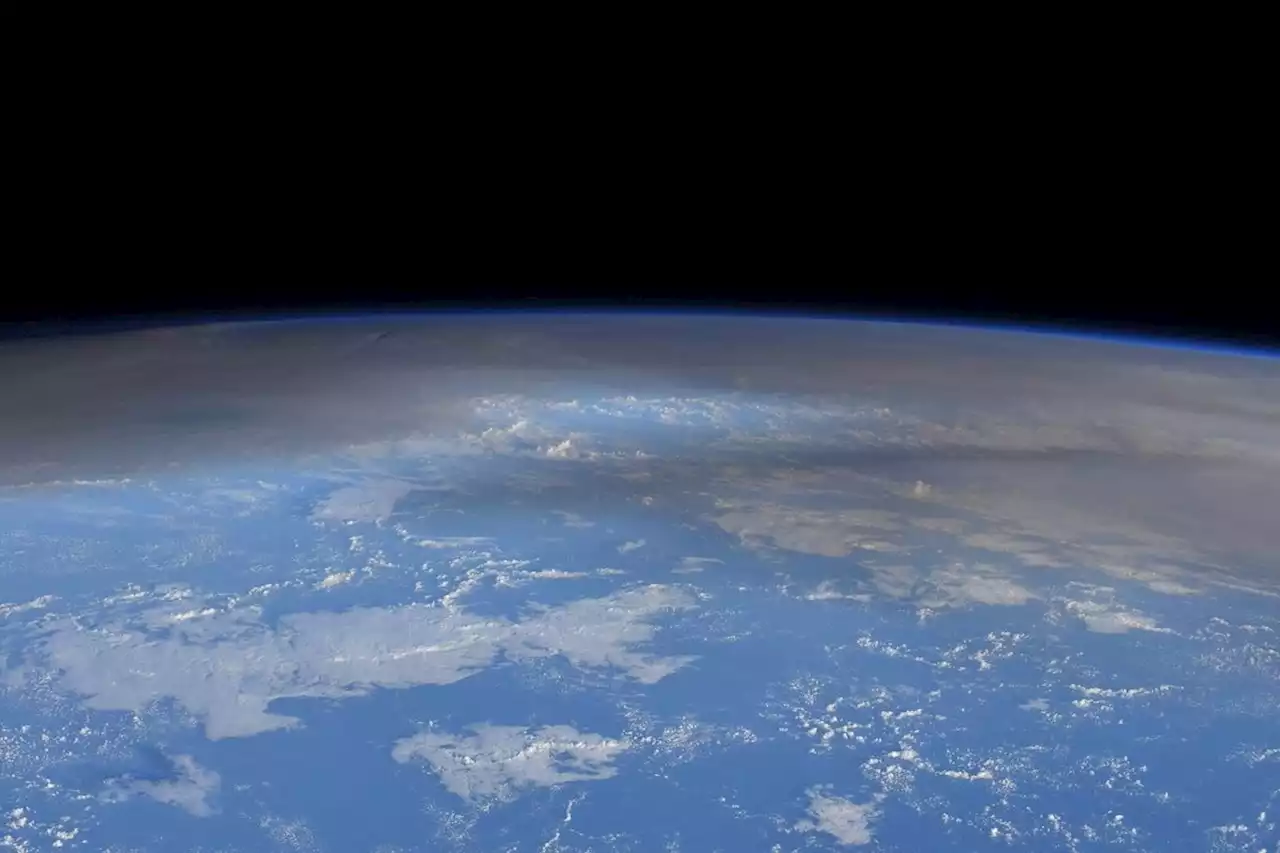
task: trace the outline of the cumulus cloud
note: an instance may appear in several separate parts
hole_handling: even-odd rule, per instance
[[[1075,581],[1067,584],[1065,593],[1051,598],[1052,608],[1049,615],[1051,621],[1077,621],[1090,631],[1095,633],[1116,634],[1139,630],[1161,633],[1173,633],[1170,629],[1160,626],[1156,619],[1121,601],[1114,587]]]
[[[524,456],[554,460],[568,460],[587,461],[600,458],[602,454],[590,447],[590,438],[578,431],[563,432],[533,421],[527,416],[509,413],[507,417],[516,416],[515,420],[505,425],[488,426],[476,433],[463,433],[458,437],[460,444],[453,448],[453,452],[479,451],[495,454]],[[478,413],[484,414],[489,407],[482,402],[477,408]]]
[[[1066,611],[1081,621],[1090,632],[1112,634],[1125,633],[1134,630],[1154,631],[1168,633],[1168,629],[1161,628],[1154,618],[1111,601],[1074,600],[1065,602]]]
[[[841,590],[838,584],[832,581],[823,581],[812,591],[804,595],[805,600],[820,601],[853,600],[854,601],[867,602],[871,600],[871,596],[866,593],[852,593]]]
[[[340,571],[328,573],[322,580],[315,584],[315,589],[330,589],[351,582],[355,576],[355,570],[350,570],[343,572]]]
[[[558,569],[543,569],[525,572],[522,576],[535,580],[546,580],[575,579],[589,577],[590,573],[582,571],[570,571]]]

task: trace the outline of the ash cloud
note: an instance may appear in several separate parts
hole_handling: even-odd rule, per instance
[[[927,506],[962,505],[1012,519],[1061,542],[1097,538],[1117,522],[1187,543],[1226,566],[1268,559],[1280,549],[1272,511],[1280,499],[1280,360],[995,331],[822,320],[705,317],[498,315],[214,325],[0,344],[0,486],[92,480],[249,460],[279,461],[418,436],[452,437],[484,431],[471,400],[508,393],[534,399],[590,393],[703,399],[743,394],[772,399],[781,408],[802,402],[813,412],[872,406],[891,415],[878,426],[852,424],[821,446],[771,428],[738,445],[711,447],[687,468],[686,480],[712,480],[721,465],[768,466],[822,468],[851,467],[902,485],[909,496]],[[659,455],[626,459],[627,475],[638,481],[669,463]],[[587,454],[547,457],[546,464],[604,464]]]

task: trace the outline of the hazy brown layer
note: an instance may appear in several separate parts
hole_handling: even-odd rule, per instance
[[[647,317],[469,317],[207,326],[137,332],[102,337],[19,342],[0,347],[0,485],[125,476],[170,467],[314,452],[419,433],[452,434],[473,426],[471,398],[499,394],[714,394],[747,391],[851,405],[880,405],[928,423],[914,446],[815,450],[801,465],[856,468],[897,480],[926,479],[1062,517],[1067,532],[1072,518],[1125,520],[1163,534],[1194,538],[1216,551],[1278,559],[1280,543],[1280,361],[1008,333],[828,321]],[[776,451],[765,441],[756,450],[765,462]]]

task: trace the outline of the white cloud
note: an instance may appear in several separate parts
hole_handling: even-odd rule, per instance
[[[259,821],[259,825],[275,845],[283,849],[294,850],[300,853],[316,853],[321,849],[313,831],[305,820],[296,818],[291,820],[276,816],[266,816]]]
[[[503,641],[503,650],[507,657],[515,659],[562,656],[578,667],[615,669],[644,684],[655,683],[692,662],[692,657],[647,655],[634,649],[648,642],[656,632],[650,620],[665,612],[694,608],[693,596],[686,591],[657,585],[622,591],[605,599],[583,599],[555,608],[543,609],[535,616],[513,626]]]
[[[344,572],[331,572],[315,585],[315,589],[330,589],[351,582],[355,576],[355,570],[351,570]]]
[[[554,569],[546,569],[527,572],[526,576],[532,579],[574,579],[588,577],[590,573],[579,571],[570,571]]]
[[[534,581],[543,580],[569,580],[590,577],[591,573],[583,571],[570,571],[559,569],[525,570],[515,569],[507,571],[481,571],[480,575],[490,575],[494,577],[494,586],[512,588],[526,585]]]
[[[1016,582],[1012,578],[993,572],[982,574],[971,568],[957,568],[949,572],[935,573],[929,577],[937,584],[938,604],[966,602],[994,605],[1014,605],[1023,604],[1035,598],[1035,594]]]
[[[833,836],[840,845],[855,846],[869,844],[873,837],[871,825],[879,815],[879,804],[884,795],[877,795],[870,803],[860,804],[847,799],[826,794],[821,787],[809,789],[808,819],[799,821],[794,827],[800,832],[821,832]]]
[[[1173,685],[1161,685],[1154,687],[1132,688],[1105,688],[1072,684],[1070,688],[1087,697],[1094,698],[1117,698],[1128,699],[1159,696],[1164,696],[1182,690],[1181,686]]]
[[[1195,595],[1200,591],[1173,580],[1155,579],[1146,583],[1147,587],[1157,592],[1172,595]]]
[[[1016,580],[1012,574],[998,567],[985,564],[951,564],[925,569],[911,564],[872,565],[872,585],[886,595],[910,601],[918,608],[933,610],[962,607],[977,604],[1014,606],[1024,604],[1037,598],[1036,594]]]
[[[397,741],[392,751],[393,759],[404,764],[417,759],[426,761],[438,775],[447,790],[466,800],[511,800],[523,789],[610,778],[618,772],[611,763],[631,746],[628,742],[579,731],[568,725],[546,726],[538,729],[484,724],[470,727],[471,735],[454,735],[429,731]]]
[[[638,539],[640,540],[628,541],[617,548],[618,552],[624,554],[642,548],[646,543],[644,539]]]
[[[29,611],[46,609],[48,605],[57,600],[57,597],[52,595],[44,595],[30,601],[22,603],[0,603],[0,619],[20,613]]]
[[[812,592],[805,595],[804,599],[815,601],[838,600],[850,600],[862,602],[867,602],[871,600],[871,595],[864,593],[843,593],[833,581],[823,581]]]
[[[137,796],[144,796],[161,803],[176,806],[198,817],[205,817],[214,814],[214,809],[208,800],[219,790],[221,780],[218,773],[202,767],[189,755],[178,755],[171,758],[172,777],[160,780],[123,778],[110,780],[102,796],[103,801],[114,802],[122,801]]]
[[[585,452],[577,446],[572,438],[567,438],[559,442],[550,445],[541,449],[544,455],[553,459],[578,459],[590,455],[589,451]]]
[[[92,487],[107,488],[131,485],[136,481],[130,478],[103,478],[88,480],[84,479],[35,481],[31,482],[10,484],[0,487],[0,491],[27,489],[36,489],[45,490],[69,486],[80,487]]]
[[[507,426],[492,426],[475,435],[461,435],[462,448],[469,447],[482,452],[523,455],[563,460],[589,460],[598,458],[600,454],[586,446],[589,437],[577,432],[558,433],[530,421],[529,417],[522,417]]]
[[[1053,553],[1053,542],[1038,537],[1001,532],[997,530],[986,530],[981,532],[973,532],[958,537],[960,542],[973,548],[1011,555],[1026,565],[1044,567],[1063,567],[1069,564]]]
[[[418,539],[412,540],[416,546],[437,550],[444,550],[470,548],[490,545],[493,540],[488,537],[446,537],[437,539]]]
[[[183,622],[188,620],[211,616],[219,612],[216,608],[207,607],[200,609],[194,609],[177,612],[167,616],[165,620],[171,623]]]
[[[595,526],[595,522],[584,519],[581,515],[571,512],[555,510],[553,514],[562,518],[564,526],[574,528],[589,528]]]
[[[724,561],[716,558],[698,557],[683,557],[677,567],[672,570],[675,574],[692,574],[702,572],[707,565],[723,565]]]
[[[1142,630],[1165,633],[1171,633],[1168,629],[1160,627],[1155,619],[1140,612],[1123,606],[1113,601],[1079,600],[1070,600],[1065,602],[1065,608],[1068,613],[1082,621],[1089,631],[1110,634],[1126,633],[1132,630]]]
[[[371,480],[360,484],[342,487],[333,492],[312,512],[312,518],[317,520],[347,522],[371,522],[384,521],[390,517],[397,502],[415,489],[415,485],[399,480]]]
[[[666,614],[695,607],[694,596],[676,587],[651,585],[624,590],[603,598],[578,600],[560,607],[533,608],[521,621],[475,616],[460,609],[428,604],[288,614],[273,627],[260,619],[260,610],[249,606],[172,623],[169,637],[157,638],[145,629],[152,610],[87,629],[68,619],[52,625],[41,646],[45,662],[58,671],[63,687],[82,696],[88,708],[144,713],[155,701],[169,697],[203,722],[209,739],[245,736],[295,726],[300,721],[268,710],[274,700],[285,697],[347,698],[374,690],[452,683],[471,676],[503,656],[514,661],[561,656],[577,667],[609,669],[643,684],[652,684],[684,667],[693,658],[654,655],[642,650],[658,631],[653,621]]]
[[[898,541],[903,519],[895,513],[878,510],[854,509],[824,511],[774,503],[735,503],[731,501],[720,501],[718,506],[726,511],[714,518],[714,523],[726,532],[736,535],[748,547],[759,547],[766,543],[775,548],[829,557],[844,557],[861,550],[887,552],[902,549]]]

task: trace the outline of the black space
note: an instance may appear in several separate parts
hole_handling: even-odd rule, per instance
[[[871,252],[846,259],[810,250],[787,251],[777,246],[735,255],[732,248],[668,250],[619,245],[612,251],[588,250],[567,243],[535,247],[511,244],[477,248],[465,258],[433,256],[425,246],[420,259],[407,258],[403,249],[356,251],[345,245],[308,257],[306,247],[237,250],[224,247],[211,257],[198,247],[185,254],[139,248],[136,257],[120,251],[100,257],[113,272],[103,277],[89,264],[67,264],[55,275],[13,289],[0,312],[0,338],[130,326],[272,316],[414,310],[604,310],[737,311],[1007,324],[1086,331],[1153,335],[1224,344],[1280,346],[1280,326],[1266,305],[1270,288],[1242,283],[1189,281],[1184,273],[1163,281],[1157,271],[1135,275],[1089,274],[1084,265],[1051,267],[1023,252],[1016,257],[997,255],[997,248],[937,249],[940,259],[899,259]]]
[[[570,63],[561,81],[550,58],[503,68],[496,83],[481,85],[478,70],[421,81],[416,71],[386,80],[332,58],[271,74],[218,62],[187,76],[117,61],[89,63],[65,77],[35,73],[13,88],[9,115],[20,156],[11,154],[0,256],[0,321],[10,334],[108,322],[160,322],[318,312],[479,307],[730,309],[1013,323],[1280,344],[1280,316],[1270,307],[1276,274],[1262,164],[1271,162],[1264,115],[1234,62],[1150,61],[1125,48],[1121,67],[1062,57],[1031,39],[985,56],[958,40],[964,59],[893,52],[889,63],[804,44],[793,68],[753,44],[754,59],[663,82],[643,62],[621,77]]]
[[[1048,184],[1016,193],[1010,168],[1003,183],[975,178],[970,186],[939,186],[929,177],[902,184],[888,177],[867,183],[865,196],[821,185],[816,174],[796,176],[796,187],[756,191],[750,183],[729,194],[687,190],[671,180],[641,191],[641,180],[605,182],[598,191],[556,190],[554,174],[535,187],[485,181],[463,193],[456,175],[442,199],[412,197],[370,176],[371,189],[327,195],[328,183],[282,201],[280,191],[213,192],[199,181],[178,184],[159,205],[152,187],[143,199],[98,202],[50,221],[26,222],[9,236],[0,335],[28,335],[126,325],[286,315],[417,309],[522,309],[731,310],[1015,324],[1086,331],[1150,334],[1241,345],[1280,346],[1280,323],[1270,307],[1272,276],[1248,251],[1254,238],[1162,197],[1135,205]]]

